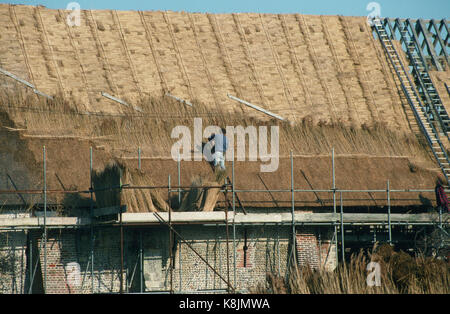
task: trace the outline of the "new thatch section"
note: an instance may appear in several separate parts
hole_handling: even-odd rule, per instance
[[[308,16],[297,14],[202,14],[179,12],[93,11],[81,10],[81,26],[71,28],[64,23],[68,12],[39,7],[0,4],[0,32],[0,66],[35,85],[38,90],[53,96],[53,100],[38,96],[29,89],[5,76],[0,76],[0,137],[7,139],[0,149],[0,177],[5,178],[9,175],[19,189],[42,189],[42,146],[47,146],[47,188],[66,192],[49,194],[49,204],[55,208],[86,213],[91,204],[88,190],[90,186],[89,149],[93,148],[93,181],[97,208],[124,205],[132,212],[179,210],[223,210],[227,204],[224,193],[218,192],[225,178],[218,178],[206,162],[181,161],[181,185],[191,187],[180,194],[172,191],[170,200],[167,189],[139,189],[105,190],[115,186],[165,186],[169,173],[174,187],[178,182],[177,164],[170,157],[174,141],[170,133],[176,125],[186,126],[192,134],[194,118],[202,118],[203,126],[279,126],[280,160],[278,170],[272,173],[260,173],[260,162],[235,162],[235,189],[277,190],[290,188],[290,151],[294,156],[294,181],[296,189],[331,189],[331,148],[336,152],[336,184],[339,189],[385,189],[388,179],[393,189],[432,189],[439,170],[420,133],[378,42],[374,39],[364,17]],[[239,198],[244,206],[257,209],[290,207],[290,192],[240,192]],[[331,193],[297,192],[295,196],[295,207],[307,209],[331,206]],[[345,193],[342,198],[348,206],[385,206],[385,193]],[[391,193],[391,206],[425,206],[434,200],[432,193]],[[228,98],[228,92],[288,119],[288,123],[273,120]],[[33,198],[13,196],[2,198],[2,204],[32,207],[43,200],[38,193]],[[127,106],[103,97],[103,91],[133,105]],[[167,92],[189,101],[193,108],[166,96]],[[10,179],[2,179],[0,189],[14,189]],[[142,168],[137,170],[138,147],[141,153]],[[231,177],[231,163],[228,159],[226,176]],[[135,111],[132,106],[138,106],[143,112]],[[441,84],[445,78],[438,75]]]

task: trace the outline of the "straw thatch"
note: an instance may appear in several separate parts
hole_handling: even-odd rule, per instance
[[[220,190],[221,186],[216,182],[208,181],[208,179],[201,176],[197,176],[193,178],[191,186],[193,186],[184,195],[179,208],[179,211],[213,211],[219,198]],[[217,185],[217,188],[211,188],[215,185]]]
[[[122,198],[123,204],[126,204],[129,212],[145,212],[168,211],[169,207],[166,196],[161,193],[168,193],[163,189],[146,189],[140,190],[124,189],[122,192]],[[132,170],[127,168],[124,175],[124,183],[131,186],[149,186],[156,185],[154,180],[144,173],[138,170]]]
[[[94,171],[92,177],[92,186],[95,192],[95,198],[97,207],[101,208],[105,207],[109,207],[120,206],[121,204],[120,190],[122,174],[124,170],[122,165],[115,162],[112,162],[106,166],[103,170]]]
[[[192,131],[193,117],[203,117],[203,125],[280,126],[280,166],[277,172],[258,177],[259,163],[236,164],[236,178],[240,188],[288,188],[290,163],[286,158],[292,150],[296,158],[295,180],[297,188],[311,188],[299,170],[303,171],[314,188],[330,188],[330,151],[333,146],[340,157],[337,172],[341,188],[380,188],[390,179],[393,187],[432,188],[436,175],[436,166],[420,135],[416,137],[417,126],[400,90],[398,82],[364,18],[351,17],[260,14],[200,14],[194,13],[81,10],[81,26],[71,27],[65,23],[68,12],[37,7],[0,4],[0,66],[35,85],[38,90],[54,96],[53,101],[40,97],[4,76],[0,77],[0,101],[1,127],[1,136],[9,139],[1,148],[27,177],[20,181],[28,184],[18,188],[41,187],[42,146],[46,145],[48,152],[48,186],[57,189],[85,189],[89,187],[89,147],[94,147],[94,168],[98,176],[97,187],[119,183],[134,185],[162,185],[169,174],[176,178],[176,165],[169,157],[174,140],[170,134],[174,126],[185,125]],[[224,173],[215,175],[206,163],[183,162],[181,174],[183,184],[193,185],[191,191],[183,194],[181,203],[168,199],[167,190],[122,190],[120,195],[113,191],[96,193],[97,206],[127,205],[130,211],[166,211],[170,207],[179,210],[212,210],[224,207],[225,198],[216,188],[204,189],[202,185],[223,185]],[[269,195],[241,194],[240,199],[248,206],[285,206],[291,198],[288,194]],[[291,123],[281,123],[227,98],[228,92],[289,119]],[[295,199],[304,207],[321,205],[311,192]],[[105,92],[143,109],[143,114],[100,95]],[[430,197],[416,194],[397,204],[416,205]],[[353,204],[366,205],[380,202],[373,196],[358,198],[355,194]],[[88,195],[76,195],[76,202],[66,196],[65,203],[90,205]],[[164,96],[167,91],[194,104],[191,108]],[[138,146],[143,156],[141,171],[136,169]],[[54,195],[52,201],[64,203],[64,198]],[[0,161],[2,174],[8,167],[5,161]],[[116,159],[122,166],[108,164]],[[201,183],[192,180],[204,175]],[[0,187],[7,188],[2,179]]]
[[[199,101],[206,104],[209,109],[219,108],[261,118],[261,114],[240,105],[226,96],[230,93],[294,121],[302,121],[305,117],[316,123],[340,123],[357,127],[382,123],[392,129],[409,130],[410,117],[404,111],[402,98],[379,44],[374,39],[364,17],[310,16],[295,14],[206,14],[179,12],[150,12],[95,10],[81,10],[80,26],[70,27],[65,22],[69,12],[38,7],[1,4],[0,9],[2,35],[0,39],[1,66],[36,85],[38,89],[48,94],[75,98],[77,109],[92,112],[122,113],[128,109],[124,106],[102,97],[100,92],[106,92],[130,103],[137,103],[147,96],[158,96],[168,91],[172,94],[192,102]]]

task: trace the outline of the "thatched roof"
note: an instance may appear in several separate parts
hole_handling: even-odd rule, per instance
[[[166,185],[170,173],[173,185],[177,184],[177,166],[169,157],[172,144],[171,131],[177,124],[191,128],[194,117],[202,117],[205,125],[280,126],[280,160],[278,171],[271,173],[260,173],[258,162],[236,162],[236,189],[290,189],[290,164],[287,157],[290,151],[294,152],[295,189],[331,189],[330,147],[336,147],[336,186],[342,189],[385,189],[387,179],[394,189],[433,188],[437,168],[418,131],[414,120],[378,43],[373,37],[364,17],[310,16],[295,14],[194,14],[182,12],[91,11],[81,10],[81,26],[70,27],[65,23],[68,12],[37,7],[0,4],[0,67],[28,81],[41,91],[54,97],[52,101],[36,95],[21,84],[15,86],[11,78],[2,76],[0,82],[0,138],[5,139],[0,146],[0,189],[42,189],[42,146],[47,148],[47,188],[58,190],[86,190],[90,187],[89,148],[93,146],[93,167],[100,177],[110,162],[123,165],[122,184],[139,185]],[[190,194],[185,194],[184,210],[211,210],[225,205],[224,195],[215,188],[205,191],[199,186],[214,183],[216,179],[207,163],[183,161],[181,165],[181,185],[191,185],[195,178],[202,178]],[[129,190],[102,204],[98,193],[99,206],[124,203],[131,212],[168,210],[167,191]],[[259,208],[285,208],[290,206],[291,195],[287,193],[242,193],[238,195],[244,206]],[[61,194],[49,194],[49,203],[57,207],[62,204],[67,208],[84,208],[90,205],[89,194]],[[330,193],[295,193],[295,205],[304,209],[330,205]],[[432,194],[408,193],[391,193],[392,206],[421,205],[434,198]],[[384,205],[385,194],[344,194],[345,204],[357,206]],[[228,98],[228,92],[288,119],[290,123],[275,121]],[[41,196],[0,195],[0,205],[41,203]],[[162,95],[168,92],[195,104],[190,107]],[[123,105],[102,96],[102,91],[121,99],[133,106]],[[136,171],[138,146],[143,156],[141,171]],[[231,164],[227,162],[228,175],[231,179]],[[142,113],[131,106],[142,108]]]

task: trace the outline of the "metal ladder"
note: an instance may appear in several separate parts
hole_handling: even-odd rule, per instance
[[[389,59],[397,75],[404,93],[413,112],[418,124],[424,135],[448,183],[450,184],[449,178],[450,174],[450,161],[440,139],[439,134],[432,122],[426,108],[423,104],[415,90],[411,81],[395,48],[379,18],[378,19],[373,20],[373,27],[376,32]]]
[[[415,80],[416,87],[422,100],[425,105],[425,109],[431,120],[439,122],[440,135],[449,138],[448,132],[450,131],[450,117],[445,108],[428,72],[425,62],[417,51],[417,44],[405,23],[403,27],[399,28],[401,38],[400,41],[404,43],[406,47],[406,52],[410,62],[410,66],[413,68],[411,73]]]

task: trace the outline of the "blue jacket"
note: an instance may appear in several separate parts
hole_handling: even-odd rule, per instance
[[[210,141],[214,139],[215,141],[215,151],[218,152],[222,152],[222,153],[226,151],[228,146],[228,141],[225,135],[224,135],[220,133],[218,134],[214,134],[207,139]]]

